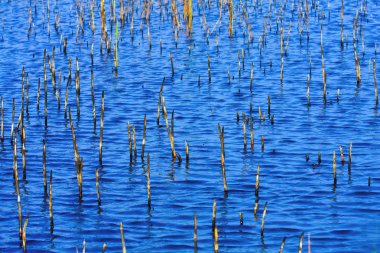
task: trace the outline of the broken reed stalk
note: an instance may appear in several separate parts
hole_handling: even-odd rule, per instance
[[[25,146],[26,140],[26,135],[25,126],[23,125],[21,129],[21,135],[22,151],[22,157],[23,173],[23,179],[26,180],[26,144]]]
[[[167,110],[164,97],[162,97],[162,106],[163,114],[165,121],[169,139],[172,151],[172,157],[174,160],[177,156],[177,154],[175,150],[174,141],[174,111],[172,112],[172,116],[171,127],[169,127]]]
[[[29,220],[28,216],[25,220],[22,231],[22,246],[25,253],[26,251],[26,230],[28,222],[28,218]]]
[[[324,66],[324,57],[322,52],[322,70],[323,86],[323,96],[324,104],[326,104],[327,94],[327,87],[326,74]]]
[[[218,230],[217,226],[215,226],[214,235],[214,253],[218,253],[219,248],[218,243]]]
[[[150,155],[148,152],[147,161],[147,187],[148,203],[148,207],[150,210],[151,206],[151,193],[150,176]]]
[[[79,60],[77,56],[76,61],[76,70],[75,77],[76,95],[76,104],[77,114],[79,118],[80,112],[80,75],[79,64]]]
[[[50,219],[53,219],[53,200],[52,183],[52,179],[53,175],[52,170],[50,170],[49,191],[49,211]]]
[[[240,220],[240,225],[243,225],[244,223],[243,213],[241,211],[239,214],[239,219],[240,217],[239,222]]]
[[[78,147],[76,141],[76,137],[74,128],[72,118],[71,110],[69,108],[69,119],[72,135],[73,146],[74,152],[74,159],[75,163],[77,180],[78,181],[79,199],[81,202],[83,194],[82,190],[83,174],[83,169],[84,163],[82,158],[80,157]]]
[[[99,164],[102,165],[102,158],[103,140],[104,122],[104,91],[102,91],[102,97],[101,114],[100,131],[99,151]]]
[[[146,125],[147,123],[146,118],[146,114],[144,117],[144,122],[143,135],[142,142],[141,157],[142,161],[144,158],[145,147],[146,141]],[[172,122],[173,124],[173,119]]]
[[[0,130],[1,138],[0,136],[2,143],[4,140],[4,100],[2,95],[1,100],[1,121],[0,125],[1,123],[0,128],[1,128]]]
[[[259,193],[260,179],[260,165],[258,165],[257,170],[256,178],[255,191],[255,196],[258,197],[259,197]]]
[[[359,57],[356,51],[356,47],[354,47],[354,53],[355,63],[356,77],[357,83],[359,86],[360,81],[361,83],[361,78],[360,63]]]
[[[130,124],[129,121],[127,126],[128,136],[129,149],[130,155],[130,162],[132,162],[133,156],[133,149],[132,147],[133,143]]]
[[[99,180],[99,172],[97,167],[95,172],[96,176],[96,182],[97,196],[98,204],[100,207],[101,203],[100,189]]]
[[[283,251],[283,250],[287,237],[284,237],[281,244],[279,252],[280,253],[284,252]]]
[[[336,173],[337,173],[336,170],[336,154],[334,150],[333,155],[333,172],[334,180],[334,184],[335,186],[337,182]]]
[[[299,245],[298,249],[298,253],[302,253],[302,246],[303,242],[304,232],[302,232],[300,236]]]
[[[124,235],[123,224],[121,221],[120,226],[121,239],[122,245],[122,253],[126,253],[127,251],[126,249]]]
[[[340,149],[341,163],[343,166],[345,162],[344,155],[342,145],[340,145],[339,149]]]
[[[133,144],[134,152],[134,156],[137,157],[137,144],[136,135],[136,131],[135,126],[132,126],[133,138]]]
[[[43,170],[43,175],[44,191],[44,196],[47,196],[47,178],[46,161],[46,142],[47,141],[43,140],[43,152],[42,156]]]
[[[172,76],[174,76],[174,65],[171,51],[169,54],[171,64]]]
[[[197,215],[195,212],[194,217],[194,237],[193,235],[194,243],[194,250],[196,253],[198,246],[197,246],[198,244],[198,238],[197,225],[198,227],[197,222]]]
[[[283,78],[284,64],[284,59],[285,58],[281,57],[281,62],[280,77],[280,82],[282,83],[283,82]]]
[[[376,61],[374,58],[373,63],[373,70],[374,82],[375,98],[376,104],[378,104],[378,88],[376,74]]]
[[[321,156],[321,152],[318,152],[318,165],[320,165],[322,161]]]
[[[268,202],[266,202],[264,206],[263,215],[262,214],[261,229],[261,236],[264,236],[264,227],[266,214],[267,210],[267,206]]]
[[[213,202],[212,217],[212,230],[213,234],[215,233],[216,223],[216,200],[215,198]]]
[[[223,182],[224,192],[227,193],[228,191],[227,181],[226,179],[225,162],[225,158],[224,141],[224,127],[221,128],[219,122],[218,125],[218,129],[221,146],[221,164],[222,172]]]
[[[94,74],[92,69],[91,72],[91,92],[92,104],[93,118],[94,132],[96,132],[96,111],[95,102],[94,85]]]
[[[264,136],[261,136],[261,151],[264,152],[264,143],[265,141]]]
[[[160,111],[161,104],[163,91],[164,87],[165,77],[164,77],[162,82],[159,94],[158,105],[157,110],[157,114],[156,121],[157,125],[159,125]]]
[[[105,253],[107,245],[108,244],[104,243],[102,249],[102,253]]]
[[[189,146],[187,141],[185,141],[185,146],[186,160],[187,165],[189,162]]]

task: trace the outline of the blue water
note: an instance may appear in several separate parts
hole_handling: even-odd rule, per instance
[[[380,132],[379,109],[375,102],[372,60],[378,58],[375,54],[379,37],[379,2],[371,0],[362,8],[360,1],[344,1],[344,49],[340,43],[340,1],[319,1],[316,7],[309,0],[309,42],[305,26],[300,40],[297,11],[299,4],[296,0],[293,14],[290,0],[282,11],[277,0],[268,19],[269,1],[234,2],[234,36],[228,37],[228,7],[224,5],[222,22],[211,32],[219,17],[218,1],[193,1],[193,35],[188,37],[182,15],[183,2],[177,2],[182,24],[176,47],[171,14],[171,2],[162,1],[152,2],[149,30],[153,47],[149,48],[147,23],[141,17],[144,1],[135,1],[134,40],[130,35],[130,14],[124,27],[120,27],[118,77],[114,71],[113,53],[100,52],[101,23],[99,0],[95,5],[95,34],[89,25],[91,1],[50,1],[50,29],[46,1],[23,1],[0,1],[0,96],[4,96],[5,138],[0,150],[0,252],[22,252],[18,233],[17,197],[12,176],[13,154],[10,134],[13,97],[16,102],[16,121],[19,116],[21,105],[21,73],[24,66],[29,78],[29,114],[25,113],[27,180],[22,180],[21,146],[18,138],[18,163],[23,217],[29,216],[27,231],[27,250],[33,252],[79,252],[85,239],[87,252],[101,251],[103,243],[107,243],[107,252],[121,252],[119,224],[123,221],[127,252],[193,252],[193,216],[198,215],[198,252],[214,251],[211,219],[213,200],[217,203],[216,223],[219,233],[219,252],[277,252],[283,238],[287,237],[284,252],[297,252],[300,234],[304,232],[303,251],[322,252],[377,252],[380,248],[380,176],[378,161],[380,154]],[[64,114],[64,100],[69,57],[73,60],[73,78],[76,57],[79,58],[81,88],[79,117],[77,113],[75,79],[69,87],[69,106],[72,111],[79,152],[84,161],[83,178],[83,202],[79,201],[70,125]],[[51,55],[54,46],[56,50],[55,58],[57,73],[62,70],[61,105],[59,110],[48,68],[48,128],[44,127],[43,81],[41,85],[40,109],[36,108],[38,79],[43,80],[43,50]],[[161,112],[160,127],[156,123],[157,105],[161,83],[165,76],[164,97],[169,114],[174,110],[175,148],[184,160],[180,163],[172,160],[169,139]],[[50,229],[49,206],[48,198],[44,198],[42,170],[42,139],[47,145],[47,171],[53,170],[53,196],[54,230]],[[359,87],[356,82],[352,27],[357,9],[359,14],[358,54],[360,58],[362,80]],[[252,151],[249,146],[249,130],[247,151],[243,149],[242,113],[253,116],[255,145]],[[276,23],[277,16],[283,22],[285,43],[291,22],[288,53],[284,57],[284,76],[280,82],[280,36]],[[225,165],[228,188],[228,197],[223,190],[218,123],[225,127]],[[105,94],[103,166],[99,165],[98,153],[101,99],[102,90]],[[127,126],[128,122],[136,127],[138,156],[130,164]],[[323,102],[323,91],[320,46],[320,29],[322,22],[325,65],[327,76],[327,102]],[[152,207],[148,209],[146,182],[147,152],[151,159],[151,179]],[[98,128],[93,129],[90,74],[93,70]],[[259,208],[256,220],[254,214],[256,168],[261,166]],[[271,113],[275,120],[258,121],[258,109],[267,114],[267,95],[271,96]],[[144,114],[147,118],[145,160],[140,159]],[[311,107],[307,107],[306,86],[310,55],[312,59],[310,90]],[[252,26],[253,42],[247,44],[248,32],[242,9],[247,4],[248,22]],[[95,182],[95,168],[100,170],[101,207],[98,205]],[[268,202],[264,236],[259,235],[264,202]],[[332,151],[337,153],[337,185],[333,186]],[[78,15],[82,7],[85,33],[77,33]],[[348,149],[350,142],[353,148],[351,174],[347,173]],[[266,42],[260,57],[260,40],[266,21]],[[185,162],[185,141],[189,143],[190,163]],[[249,89],[252,62],[254,66],[253,91]],[[346,163],[341,166],[339,148],[343,147]],[[115,26],[107,22],[108,31],[115,39]],[[67,56],[63,52],[63,42],[60,37],[68,39]],[[173,55],[175,73],[172,77],[169,52]],[[53,27],[58,13],[61,19],[58,31]],[[94,44],[94,65],[91,64],[90,47]],[[240,75],[238,52],[244,49],[244,66],[240,55]],[[106,17],[110,18],[110,3],[106,0]],[[211,63],[211,82],[208,76],[208,55]],[[318,153],[322,153],[322,164],[316,166]],[[203,14],[210,32],[208,39],[203,20]],[[28,34],[28,16],[32,19],[32,29]],[[244,215],[244,225],[239,224],[239,212]],[[261,150],[261,136],[265,137],[265,149]],[[310,162],[305,160],[306,153],[310,153]],[[236,121],[236,112],[240,114],[240,122]],[[339,102],[336,89],[341,89]],[[116,9],[119,17],[119,0]],[[215,43],[218,34],[218,49]]]

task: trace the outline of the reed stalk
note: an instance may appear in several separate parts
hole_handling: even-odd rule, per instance
[[[174,65],[171,51],[169,54],[169,56],[171,64],[172,76],[174,76]]]
[[[185,141],[185,146],[186,160],[186,164],[190,163],[189,162],[189,146],[187,141]]]
[[[351,174],[351,170],[352,156],[352,144],[351,142],[349,146],[348,159],[348,172],[349,176]]]
[[[284,252],[283,251],[283,250],[287,237],[284,237],[281,244],[279,252],[280,253]]]
[[[44,138],[43,143],[43,151],[42,158],[43,172],[43,176],[44,192],[44,196],[47,196],[47,175],[46,160],[47,156],[46,155],[46,142]]]
[[[22,231],[22,247],[24,252],[26,252],[26,230],[28,223],[29,218],[27,217],[25,220]]]
[[[156,122],[158,126],[159,124],[160,112],[162,97],[163,91],[164,89],[165,77],[164,77],[162,82],[159,94],[158,105],[157,109],[157,113]]]
[[[151,191],[150,176],[151,172],[150,165],[150,155],[148,152],[147,161],[147,187],[148,203],[148,207],[150,210],[151,206]]]
[[[261,151],[264,152],[264,143],[265,141],[264,136],[261,136]]]
[[[253,83],[254,69],[254,65],[252,62],[251,66],[250,77],[250,91],[252,94],[253,87]]]
[[[246,151],[247,145],[246,129],[246,124],[250,121],[248,120],[244,120],[242,121],[243,131],[243,140],[244,144],[243,145],[244,151]]]
[[[335,186],[337,182],[337,178],[336,175],[337,177],[336,173],[337,175],[336,168],[336,154],[334,150],[333,155],[333,172],[334,180],[334,184]]]
[[[214,237],[214,253],[218,253],[219,249],[218,242],[218,230],[217,226],[215,226],[214,235],[213,233]]]
[[[257,220],[257,214],[258,208],[259,198],[257,198],[255,199],[254,210],[254,219]]]
[[[298,249],[298,253],[302,253],[302,246],[303,242],[304,232],[302,232],[300,236],[299,245]]]
[[[233,0],[228,0],[229,19],[229,26],[228,30],[229,32],[229,37],[232,38],[233,34],[233,25],[234,13],[233,4]]]
[[[216,204],[216,200],[215,198],[213,202],[212,217],[212,230],[213,234],[215,233],[216,223],[216,213],[217,209],[215,208],[217,208]]]
[[[124,235],[123,224],[121,221],[120,226],[121,241],[122,243],[122,253],[126,253],[127,252],[125,242]]]
[[[340,149],[341,163],[343,166],[345,162],[344,155],[342,145],[340,145],[339,149]]]
[[[22,158],[23,174],[23,179],[26,180],[26,135],[25,126],[23,125],[21,129],[21,135],[22,151],[21,149],[22,154]]]
[[[321,152],[318,152],[318,165],[320,165],[322,161],[321,156]]]
[[[53,218],[53,201],[52,180],[53,175],[52,170],[50,170],[49,191],[49,215],[52,220]]]
[[[46,65],[46,48],[44,51],[43,65],[44,71],[44,118],[45,128],[47,128],[48,124],[48,112],[47,95],[47,88]]]
[[[97,196],[98,204],[100,207],[101,203],[101,197],[100,192],[99,177],[99,171],[97,167],[95,172],[96,176],[96,182]]]
[[[13,142],[14,136],[14,126],[15,110],[15,100],[16,99],[12,98],[12,115],[11,130],[10,136],[11,138],[11,142]]]
[[[221,165],[224,165],[225,163],[225,159],[224,142],[224,127],[221,128],[220,124],[218,122],[218,129],[219,135],[221,146]]]
[[[257,170],[256,178],[255,191],[255,196],[258,197],[259,197],[259,193],[260,179],[260,165],[258,165]]]
[[[267,210],[267,206],[268,202],[266,202],[264,206],[263,215],[262,214],[261,229],[261,236],[264,236],[264,227],[266,214]]]
[[[240,225],[243,225],[244,223],[243,213],[241,211],[239,214],[239,219]]]

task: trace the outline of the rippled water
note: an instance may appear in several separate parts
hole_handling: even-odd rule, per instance
[[[344,29],[346,36],[344,50],[340,44],[340,1],[320,1],[316,7],[309,1],[310,38],[308,42],[305,29],[301,40],[298,31],[297,0],[293,16],[291,10],[292,1],[287,1],[283,18],[285,42],[291,22],[288,53],[284,58],[284,78],[280,83],[280,34],[277,30],[276,18],[284,1],[276,1],[268,20],[269,1],[234,1],[234,36],[230,39],[228,33],[228,9],[226,4],[221,24],[208,37],[202,27],[202,15],[205,14],[210,33],[219,16],[217,2],[193,2],[193,36],[187,38],[183,22],[176,48],[172,25],[170,2],[153,2],[150,20],[151,50],[149,46],[146,21],[140,18],[144,2],[135,2],[134,41],[130,36],[130,16],[120,32],[118,78],[113,73],[113,54],[100,53],[100,6],[96,0],[95,14],[96,26],[94,36],[89,26],[91,1],[78,1],[84,9],[85,34],[76,35],[78,9],[75,1],[50,1],[50,36],[47,24],[47,2],[37,1],[36,10],[33,1],[0,1],[1,24],[0,43],[0,96],[4,96],[5,136],[0,153],[0,252],[22,251],[18,237],[17,197],[12,176],[13,157],[10,133],[13,97],[16,101],[16,120],[21,109],[21,73],[24,66],[29,78],[29,113],[25,115],[27,159],[27,180],[20,180],[21,203],[24,217],[29,216],[27,231],[27,249],[31,252],[74,252],[81,249],[85,239],[88,252],[100,251],[104,242],[108,251],[121,251],[119,224],[123,221],[127,252],[193,252],[193,213],[198,215],[198,252],[209,252],[213,250],[211,218],[213,200],[216,199],[220,252],[277,252],[283,238],[287,237],[284,252],[297,252],[300,234],[304,232],[304,253],[310,245],[312,252],[376,252],[380,248],[379,193],[380,122],[378,108],[375,102],[372,60],[376,58],[376,44],[379,37],[379,3],[373,0],[367,1],[365,16],[360,1],[345,1]],[[56,47],[56,69],[67,79],[69,57],[73,58],[73,71],[75,71],[75,57],[79,58],[81,84],[80,117],[76,113],[75,82],[69,88],[69,100],[80,154],[84,161],[83,178],[83,203],[79,201],[70,126],[64,115],[64,99],[66,80],[61,79],[61,107],[59,111],[48,69],[48,127],[44,128],[43,91],[42,81],[40,109],[36,108],[37,80],[43,77],[43,50],[50,55]],[[172,161],[170,145],[163,117],[156,126],[157,105],[161,83],[165,76],[164,95],[169,113],[174,109],[175,148],[185,158],[185,140],[189,143],[190,163]],[[47,169],[53,171],[54,232],[50,230],[49,203],[43,192],[42,161],[42,139],[47,145]],[[148,211],[146,181],[146,159],[140,159],[144,114],[147,118],[146,154],[150,153],[151,165],[152,209]],[[244,152],[241,113],[252,116],[254,120],[255,147]],[[358,54],[360,58],[362,80],[359,88],[356,83],[352,25],[357,9],[359,14]],[[229,196],[224,195],[220,158],[218,123],[225,127],[225,165]],[[98,158],[101,92],[105,91],[105,109],[103,166],[99,166]],[[136,126],[138,157],[130,164],[127,127],[128,122]],[[320,46],[320,27],[322,23],[325,65],[327,76],[327,103],[323,103],[323,91]],[[98,119],[96,133],[93,129],[90,72],[94,71],[95,97]],[[256,168],[261,166],[259,210],[256,220],[254,215]],[[267,114],[267,95],[271,95],[271,112],[275,122],[257,120],[259,107]],[[346,162],[350,142],[353,147],[351,176],[346,163],[341,166],[339,148],[342,144]],[[254,41],[247,44],[248,34],[242,11],[243,4],[247,5]],[[310,55],[312,59],[310,91],[311,107],[307,107],[306,86]],[[100,169],[100,184],[102,204],[98,206],[95,182],[95,168]],[[264,202],[268,202],[264,236],[259,235]],[[333,186],[332,151],[337,153],[337,186]],[[259,51],[264,19],[268,35],[260,57]],[[68,38],[67,56],[62,53],[61,35]],[[249,90],[251,63],[254,63],[253,92]],[[60,27],[57,33],[54,27],[56,13],[60,14]],[[238,52],[244,48],[244,64],[240,55],[240,75],[238,68]],[[33,27],[28,37],[28,14],[30,10]],[[90,48],[94,42],[94,66],[91,65]],[[315,167],[318,151],[322,154],[322,164]],[[170,52],[173,56],[175,75],[171,75]],[[244,225],[239,224],[239,211],[244,214]],[[211,82],[207,70],[209,54],[211,67]],[[19,145],[19,174],[21,179],[21,150]],[[261,136],[265,137],[265,150],[261,150]],[[181,16],[183,4],[179,0],[178,5]],[[214,40],[217,32],[219,44],[218,49]],[[240,115],[240,122],[235,121],[237,111]],[[306,152],[310,154],[310,161],[305,161]],[[340,89],[340,98],[338,102],[336,89]],[[110,10],[106,0],[107,18]]]

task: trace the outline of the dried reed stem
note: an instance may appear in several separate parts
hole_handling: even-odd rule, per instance
[[[95,172],[96,176],[96,182],[97,196],[98,204],[100,207],[101,203],[100,189],[99,180],[99,172],[97,167]]]
[[[187,141],[185,141],[185,146],[186,160],[187,165],[189,162],[189,146]]]
[[[261,229],[261,236],[264,236],[264,227],[266,214],[267,210],[267,206],[268,202],[266,202],[264,206],[263,215],[262,214]]]
[[[42,159],[43,171],[43,175],[44,191],[44,196],[47,196],[47,175],[46,160],[47,156],[46,155],[46,142],[47,141],[43,140],[43,150]]]
[[[217,226],[215,226],[214,235],[214,253],[218,253],[219,248],[218,243],[218,230]]]
[[[123,224],[121,221],[120,226],[121,239],[122,245],[122,253],[126,253],[127,251],[126,249],[124,235]]]
[[[300,236],[299,245],[298,249],[298,253],[302,253],[302,245],[304,233],[303,231]]]
[[[216,200],[215,198],[213,202],[212,217],[212,232],[215,233],[216,223]]]
[[[345,162],[344,155],[342,145],[340,145],[339,149],[340,149],[341,163],[343,166]]]
[[[351,170],[352,156],[352,144],[351,142],[349,146],[348,161],[348,172],[349,176],[351,174]]]
[[[284,252],[283,251],[283,250],[287,237],[284,237],[281,244],[279,252],[280,253]]]
[[[171,64],[172,76],[174,76],[174,65],[171,51],[169,54]]]
[[[258,165],[257,170],[256,178],[255,191],[255,196],[257,197],[259,196],[259,192],[260,178],[260,165]]]
[[[224,127],[221,128],[220,124],[218,122],[218,129],[219,135],[221,146],[221,165],[224,165],[225,163],[225,159],[224,142]]]
[[[336,185],[337,181],[336,173],[337,175],[336,168],[336,154],[334,150],[333,155],[333,171],[334,181],[334,185]]]
[[[159,94],[158,105],[157,110],[157,114],[156,121],[157,125],[159,125],[160,111],[161,104],[162,100],[163,88],[164,90],[165,77],[164,77],[162,82]]]
[[[147,161],[147,187],[148,203],[148,207],[150,210],[151,206],[151,193],[150,176],[151,171],[150,168],[150,155],[148,152]]]
[[[52,183],[52,179],[53,175],[52,170],[50,170],[49,191],[49,213],[51,220],[53,217],[53,200]]]
[[[261,136],[261,151],[264,152],[264,143],[265,141],[264,136]]]
[[[26,251],[26,230],[29,218],[27,217],[25,220],[22,231],[22,246],[25,253]]]

